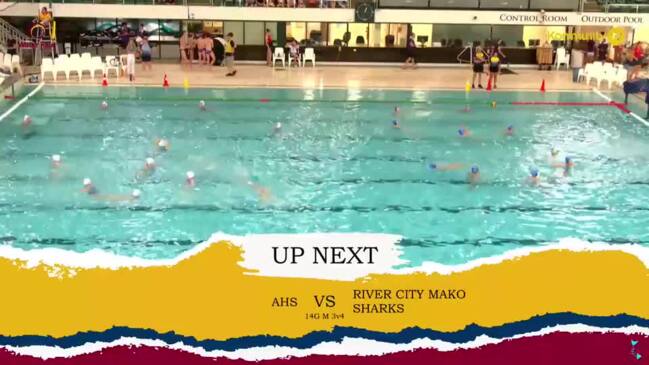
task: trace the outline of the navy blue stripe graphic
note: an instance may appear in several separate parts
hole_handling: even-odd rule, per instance
[[[316,331],[299,338],[263,335],[224,340],[198,340],[194,337],[180,335],[173,332],[159,333],[153,330],[122,327],[114,327],[102,332],[81,332],[75,335],[58,338],[30,335],[13,337],[9,336],[0,336],[0,345],[19,346],[57,346],[63,348],[70,348],[93,342],[111,342],[122,337],[131,337],[142,339],[161,340],[168,344],[180,342],[192,347],[204,349],[208,351],[219,350],[230,351],[241,349],[265,346],[283,346],[306,349],[323,342],[340,342],[346,337],[367,339],[390,343],[408,343],[416,339],[440,340],[452,343],[465,343],[483,335],[498,339],[538,331],[544,328],[558,325],[583,324],[603,328],[619,328],[635,325],[649,329],[649,320],[624,314],[601,317],[589,316],[566,312],[542,315],[525,320],[494,327],[484,327],[472,324],[457,332],[443,332],[415,327],[406,329],[395,333],[387,333],[348,327],[334,327],[332,331]]]

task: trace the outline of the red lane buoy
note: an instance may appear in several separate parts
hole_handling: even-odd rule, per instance
[[[259,101],[262,103],[268,103],[270,100],[271,99],[265,98],[261,98]]]

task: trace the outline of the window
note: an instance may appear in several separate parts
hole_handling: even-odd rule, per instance
[[[265,31],[263,22],[245,22],[244,44],[249,45],[264,45],[264,37]]]
[[[223,35],[224,27],[223,22],[217,21],[204,21],[202,25],[202,29],[198,30],[198,32],[207,32],[214,35],[218,34],[219,35]]]
[[[309,40],[316,45],[326,45],[327,41],[326,34],[327,36],[326,27],[326,23],[307,23],[306,31],[306,35]]]
[[[491,36],[491,28],[489,25],[447,24],[435,24],[433,31],[433,41],[437,41],[442,43],[442,45],[453,44],[459,47],[463,47],[470,42],[479,41],[483,44],[485,40],[489,40]]]
[[[344,35],[347,31],[347,24],[345,23],[329,23],[329,31],[328,44],[333,45],[336,39],[337,40],[342,41],[344,37]]]
[[[432,42],[433,24],[411,24],[413,35],[414,33],[416,43],[418,47],[432,47]]]
[[[367,46],[369,41],[368,36],[369,24],[365,23],[348,23],[348,27],[350,34],[351,32],[351,37],[349,42],[350,46]]]
[[[244,23],[241,21],[227,21],[223,23],[224,35],[228,33],[233,33],[233,39],[236,44],[243,44],[244,30]]]
[[[407,35],[407,24],[372,24],[370,27],[370,39],[369,46],[374,47],[405,47]]]
[[[294,38],[299,42],[307,38],[306,33],[306,22],[286,22],[286,38],[289,39]]]

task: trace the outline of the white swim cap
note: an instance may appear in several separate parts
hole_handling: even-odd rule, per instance
[[[101,106],[105,108],[108,107],[108,103],[106,101],[102,101],[101,104]]]
[[[188,171],[187,170],[186,175],[188,179],[192,179],[196,176],[195,175],[193,171]]]
[[[161,147],[167,147],[168,145],[168,141],[164,139],[160,139],[158,142],[158,146]]]
[[[32,118],[28,115],[25,115],[23,119],[24,122],[31,121]]]
[[[138,189],[134,189],[132,192],[132,197],[135,198],[139,198],[141,195],[141,191]]]
[[[91,185],[92,183],[91,179],[89,178],[84,178],[83,180],[83,184],[84,186]]]
[[[204,100],[200,100],[199,103],[200,106],[205,106],[206,104]]]
[[[153,165],[155,164],[155,160],[153,158],[149,157],[147,159],[146,157],[145,163],[148,165]]]
[[[54,154],[54,156],[53,154],[51,158],[52,160],[52,161],[56,162],[60,162],[61,160],[61,156],[58,154]]]
[[[277,122],[275,127],[276,129],[280,129],[282,126],[281,122]]]

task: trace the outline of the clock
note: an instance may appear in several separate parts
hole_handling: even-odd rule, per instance
[[[355,22],[360,23],[373,23],[375,16],[375,8],[373,2],[360,2],[356,5],[355,12]]]

